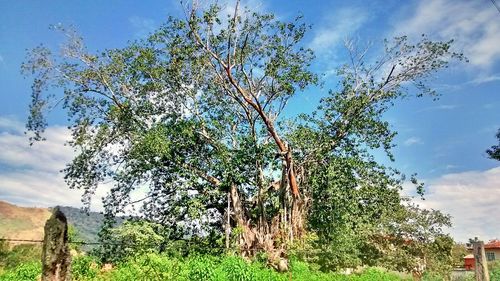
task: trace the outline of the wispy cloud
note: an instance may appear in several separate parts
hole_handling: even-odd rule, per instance
[[[24,129],[24,124],[18,120],[13,117],[0,116],[0,132],[11,132],[22,133]]]
[[[486,109],[493,109],[497,108],[498,104],[496,103],[487,103],[483,105],[483,108]]]
[[[457,240],[465,242],[469,238],[478,237],[484,240],[488,240],[494,238],[500,238],[500,224],[497,223],[500,219],[500,180],[500,166],[492,169],[484,171],[470,171],[446,174],[428,182],[428,192],[425,196],[425,200],[415,199],[416,202],[423,207],[428,208],[438,209],[452,216],[453,226],[450,230],[451,233]],[[412,191],[407,189],[407,193]]]
[[[46,141],[36,143],[30,147],[27,137],[20,132],[23,128],[17,128],[12,132],[2,132],[0,135],[0,145],[3,149],[0,152],[0,163],[11,167],[48,172],[57,172],[65,167],[65,164],[69,162],[74,155],[72,149],[64,145],[65,141],[69,139],[69,133],[66,128],[60,127],[50,127],[45,133]]]
[[[496,81],[500,81],[500,74],[495,74],[486,76],[482,76],[478,77],[471,81],[470,82],[471,84],[475,84],[477,85],[492,82]]]
[[[63,175],[60,171],[71,161],[76,154],[73,149],[65,144],[71,137],[70,131],[66,127],[56,126],[51,126],[47,128],[44,134],[46,141],[36,143],[30,147],[27,137],[24,133],[24,124],[13,117],[0,116],[0,171],[0,200],[5,200],[12,203],[25,206],[52,207],[58,205],[82,207],[81,198],[82,190],[69,189],[64,180]],[[92,210],[100,211],[104,208],[100,199],[104,197],[112,187],[113,182],[109,182],[99,185],[94,195],[91,206]],[[148,189],[145,186],[131,192],[131,201],[144,198]],[[130,205],[125,211],[129,214],[135,213]]]
[[[458,168],[459,166],[451,164],[449,164],[445,166],[445,168],[446,170],[450,170]]]
[[[458,107],[457,105],[441,105],[434,107],[434,109],[441,110],[450,110],[454,109]]]
[[[500,75],[499,73],[493,74],[488,74],[484,72],[477,74],[476,78],[475,78],[471,80],[460,83],[450,84],[442,84],[438,85],[435,89],[445,91],[451,92],[463,89],[471,85],[476,86],[483,85],[481,84],[491,83],[495,82],[500,81]]]
[[[347,8],[344,8],[330,13],[319,23],[313,38],[309,45],[310,48],[320,55],[331,55],[337,51],[339,47],[342,47],[343,41],[349,37],[352,37],[369,18],[367,12],[359,8],[351,7]]]
[[[472,65],[483,68],[488,68],[494,63],[500,60],[500,35],[500,22],[498,19],[498,11],[485,1],[466,1],[444,0],[429,0],[425,1],[417,1],[416,9],[410,14],[405,14],[403,19],[396,23],[395,34],[406,34],[415,37],[425,33],[436,39],[445,40],[454,39],[457,46],[469,58]]]
[[[447,111],[448,110],[452,110],[457,108],[460,106],[453,104],[442,104],[444,105],[433,106],[424,108],[418,111],[419,112],[431,111],[436,110],[440,111],[439,110],[443,111],[443,110]]]
[[[403,144],[406,146],[410,146],[419,144],[423,144],[423,142],[420,138],[416,137],[411,137],[407,139],[406,139]]]
[[[5,200],[19,205],[47,207],[59,205],[81,206],[80,200],[82,191],[78,190],[70,190],[65,183],[62,175],[59,171],[76,155],[71,148],[64,145],[71,135],[65,127],[54,126],[47,128],[45,133],[46,141],[36,143],[30,147],[27,137],[23,132],[24,128],[23,123],[11,117],[0,116],[0,160],[0,191],[0,200]],[[93,208],[101,209],[101,202],[95,202]],[[105,190],[98,190],[99,195],[104,195]]]
[[[355,7],[340,8],[326,12],[324,17],[318,21],[311,40],[307,46],[313,50],[318,58],[317,67],[327,77],[336,74],[339,67],[346,62],[344,45],[346,40],[355,39],[361,27],[367,23],[370,18],[369,13],[361,8]]]
[[[142,38],[146,37],[156,29],[156,25],[154,20],[153,19],[136,16],[129,17],[129,21],[132,26],[134,30],[134,36],[138,38]]]

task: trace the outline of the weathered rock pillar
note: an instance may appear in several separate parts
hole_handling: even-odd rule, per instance
[[[42,281],[67,281],[71,280],[70,273],[71,257],[68,245],[68,233],[67,220],[64,214],[56,207],[53,211],[52,216],[47,221],[45,225],[44,232],[45,232],[44,237],[42,257]]]
[[[476,280],[479,281],[490,281],[489,276],[486,257],[485,255],[484,242],[482,241],[478,241],[477,239],[472,243],[473,245],[473,252],[475,260],[475,270]]]

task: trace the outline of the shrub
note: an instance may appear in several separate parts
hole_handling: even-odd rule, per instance
[[[36,262],[29,262],[20,265],[14,268],[3,273],[0,277],[0,281],[26,281],[37,280],[41,273],[41,264]]]
[[[118,264],[116,269],[104,275],[109,277],[110,280],[124,281],[133,280],[182,280],[183,275],[181,265],[179,261],[175,259],[169,259],[168,257],[156,254],[147,254],[134,258],[133,258],[126,262]]]
[[[217,276],[216,271],[217,267],[216,263],[214,259],[207,256],[197,256],[190,258],[188,264],[187,262],[188,267],[189,277],[190,280],[200,280],[213,281],[217,280]]]
[[[494,261],[496,262],[489,263],[489,266],[490,280],[500,280],[500,261]]]
[[[3,261],[2,262],[3,266],[7,269],[12,269],[17,267],[20,265],[27,263],[36,262],[40,261],[41,253],[41,245],[25,244],[21,244],[15,246],[9,251],[3,253],[2,256]]]
[[[352,279],[349,280],[356,281],[397,281],[404,280],[403,278],[395,273],[389,272],[382,269],[376,268],[368,268],[358,275],[354,275]]]
[[[250,281],[254,280],[253,272],[250,269],[249,265],[241,258],[233,256],[227,256],[222,262],[222,266],[225,274],[228,281]]]
[[[88,256],[78,256],[73,258],[71,270],[73,279],[76,280],[92,280],[96,278],[99,273],[99,266],[94,257]]]

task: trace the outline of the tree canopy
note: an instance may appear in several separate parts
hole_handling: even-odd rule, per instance
[[[402,99],[413,96],[436,95],[426,83],[433,73],[447,66],[450,59],[462,59],[462,55],[452,52],[451,42],[434,42],[424,36],[414,44],[405,36],[383,41],[385,48],[377,60],[367,60],[365,49],[359,49],[352,41],[346,44],[351,63],[339,68],[338,75],[341,82],[322,99],[314,112],[294,117],[286,105],[298,92],[321,83],[320,75],[312,70],[311,65],[315,59],[313,51],[305,47],[304,36],[309,27],[300,16],[288,22],[280,20],[273,15],[257,13],[236,3],[234,12],[227,16],[216,3],[203,8],[194,3],[185,7],[185,18],[171,18],[146,39],[133,42],[123,48],[89,53],[82,39],[74,30],[56,26],[67,38],[60,55],[54,55],[50,49],[40,46],[32,50],[21,69],[34,77],[30,115],[27,126],[33,132],[32,141],[42,140],[46,126],[45,111],[60,103],[67,112],[72,138],[68,143],[78,154],[63,172],[69,187],[84,190],[83,201],[88,205],[97,187],[105,182],[114,184],[103,201],[109,216],[123,212],[132,205],[139,206],[144,217],[169,229],[168,236],[173,239],[216,232],[227,237],[228,246],[245,256],[253,256],[258,251],[267,252],[271,261],[286,259],[289,246],[313,233],[329,255],[324,268],[336,268],[360,263],[363,258],[363,240],[380,233],[380,228],[412,210],[399,193],[405,178],[399,171],[376,162],[373,151],[382,148],[391,160],[395,133],[383,118],[384,113]],[[130,196],[137,190],[145,191],[147,195],[139,199]],[[50,88],[58,88],[63,91],[46,91]]]

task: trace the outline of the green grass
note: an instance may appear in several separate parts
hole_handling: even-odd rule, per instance
[[[344,275],[337,273],[325,273],[313,270],[304,262],[291,262],[291,271],[284,273],[279,273],[257,262],[250,263],[238,257],[232,256],[215,257],[211,256],[193,256],[186,258],[171,258],[163,255],[153,254],[145,254],[116,265],[113,269],[107,272],[103,272],[98,264],[92,257],[84,256],[73,258],[72,273],[73,280],[87,281],[108,280],[126,281],[133,280],[145,280],[212,281],[287,281],[291,279],[298,281],[394,281],[404,280],[399,275],[376,268],[369,268],[358,274]],[[36,280],[40,275],[41,271],[40,264],[35,262],[29,262],[0,273],[0,281],[23,280]]]

